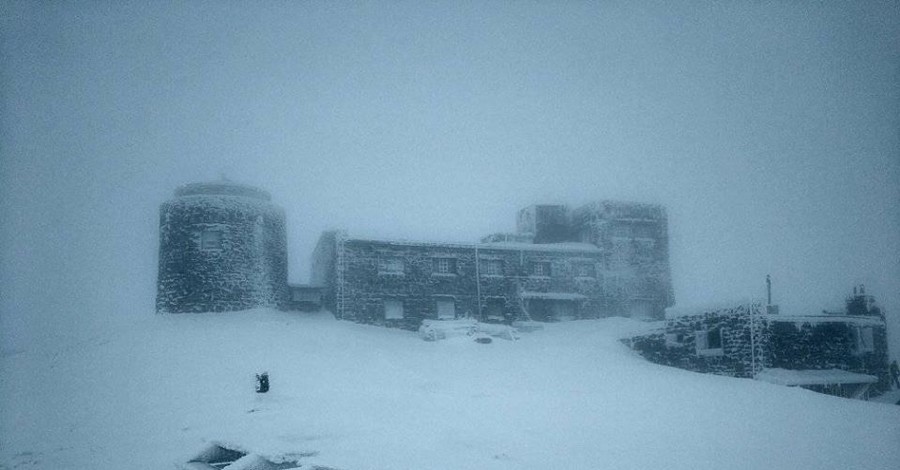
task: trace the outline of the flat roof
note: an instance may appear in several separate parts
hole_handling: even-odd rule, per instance
[[[596,254],[603,253],[601,249],[591,243],[572,242],[550,243],[543,244],[515,242],[473,243],[433,242],[406,240],[395,240],[347,237],[344,242],[366,242],[402,246],[438,247],[472,249],[485,249],[519,251],[571,252],[591,253]]]
[[[767,314],[763,316],[770,322],[811,323],[809,324],[822,323],[850,323],[860,325],[880,326],[886,324],[880,317],[824,314],[818,315],[794,315],[772,314]]]
[[[576,293],[558,292],[543,292],[525,291],[520,294],[524,298],[544,299],[553,300],[581,300],[588,298],[584,295]]]
[[[773,368],[761,371],[755,378],[758,380],[774,384],[791,386],[810,385],[851,384],[874,383],[878,381],[877,377],[871,375],[855,373],[837,369],[833,369],[817,370],[813,369],[795,370]]]

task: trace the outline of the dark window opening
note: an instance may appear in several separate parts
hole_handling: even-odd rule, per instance
[[[482,267],[482,273],[485,275],[503,275],[503,260],[484,260],[481,265]]]
[[[200,246],[202,250],[222,250],[222,230],[203,230],[200,234]]]
[[[551,276],[551,262],[532,262],[531,267],[531,275],[536,276]]]
[[[440,274],[456,274],[456,259],[452,258],[435,258],[433,261],[433,272]]]

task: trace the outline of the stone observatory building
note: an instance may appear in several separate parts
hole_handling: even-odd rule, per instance
[[[415,330],[426,320],[473,318],[486,322],[542,321],[547,322],[614,316],[624,316],[644,320],[662,320],[665,308],[674,304],[669,264],[668,243],[668,221],[665,208],[659,205],[614,201],[599,201],[573,209],[565,205],[533,205],[518,211],[516,233],[497,233],[486,236],[478,243],[450,243],[352,238],[339,231],[326,232],[321,236],[313,255],[312,284],[324,286],[322,303],[340,319]]]
[[[259,307],[283,307],[288,300],[286,236],[284,211],[271,202],[271,195],[260,189],[225,180],[216,182],[188,184],[177,189],[174,198],[162,204],[160,210],[160,234],[157,311],[170,313],[244,310]]]
[[[601,201],[574,208],[565,205],[543,204],[528,206],[517,213],[516,233],[492,233],[476,243],[428,242],[350,238],[340,231],[324,232],[312,256],[311,285],[288,284],[285,215],[264,190],[227,181],[188,184],[175,190],[175,197],[161,205],[157,311],[163,313],[235,311],[264,307],[286,310],[331,310],[339,319],[415,330],[426,320],[473,318],[488,322],[510,323],[517,320],[558,321],[619,315],[644,320],[662,319],[664,309],[674,303],[669,269],[667,216],[663,206],[631,202]]]

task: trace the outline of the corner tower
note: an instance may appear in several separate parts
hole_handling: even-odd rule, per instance
[[[242,310],[259,307],[282,307],[287,297],[287,259],[284,211],[271,202],[271,196],[264,190],[227,181],[188,184],[177,189],[174,198],[162,204],[160,210],[159,268],[156,307],[160,313],[204,312]]]
[[[674,305],[674,297],[670,271],[668,240],[668,220],[666,210],[662,205],[619,201],[599,201],[576,209],[572,215],[573,230],[576,234],[575,240],[596,245],[607,253],[606,276],[611,309],[621,314],[640,319],[663,319],[665,308]]]

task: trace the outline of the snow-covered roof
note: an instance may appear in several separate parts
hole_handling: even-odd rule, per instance
[[[869,383],[874,383],[878,381],[877,377],[870,375],[850,372],[838,369],[816,370],[809,369],[805,370],[792,370],[776,368],[766,369],[757,374],[756,379],[773,384],[790,386],[805,385],[852,384]]]
[[[771,314],[764,317],[769,321],[774,322],[808,323],[812,324],[819,323],[850,323],[858,325],[869,325],[873,326],[884,325],[884,321],[879,317],[860,316],[825,314],[815,315],[793,315]]]
[[[873,326],[884,325],[884,321],[880,317],[870,316],[865,316],[826,314],[804,315],[776,314],[765,314],[761,317],[770,322],[808,323],[812,324],[823,323],[849,323],[859,325],[869,325]],[[669,319],[687,316],[695,316],[754,304],[762,306],[762,301],[746,299],[741,301],[712,303],[696,305],[672,307],[666,309],[665,317]]]
[[[599,252],[603,250],[594,245],[589,243],[575,242],[546,243],[502,242],[494,242],[492,243],[482,243],[477,246],[481,248],[501,249],[512,250],[547,251],[580,252]]]
[[[344,240],[351,242],[366,242],[379,243],[400,246],[419,246],[476,249],[490,249],[524,251],[563,252],[580,252],[599,253],[603,251],[591,243],[569,242],[540,244],[516,242],[476,243],[432,242],[424,241],[357,238],[349,237]]]
[[[761,301],[749,298],[728,301],[712,302],[692,304],[684,304],[666,308],[665,313],[665,318],[674,318],[686,316],[694,316],[712,312],[716,312],[727,309],[733,309],[739,306],[745,306],[755,304],[761,304]]]
[[[524,298],[544,299],[553,300],[582,300],[588,298],[582,294],[574,293],[552,292],[543,292],[525,291],[520,295]]]
[[[175,194],[178,197],[195,196],[236,196],[267,201],[271,201],[271,195],[262,189],[247,185],[237,183],[230,181],[225,180],[221,181],[192,183],[186,184],[176,189]]]

